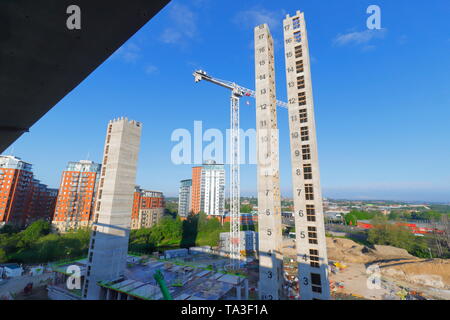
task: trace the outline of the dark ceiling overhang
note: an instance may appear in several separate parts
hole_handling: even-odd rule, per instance
[[[0,0],[0,152],[2,152],[25,132],[57,103],[81,82],[167,4],[171,0]],[[71,14],[66,13],[69,5],[77,5],[81,10],[81,30],[68,30],[66,22]]]

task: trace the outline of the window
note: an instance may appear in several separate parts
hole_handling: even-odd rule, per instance
[[[295,49],[295,58],[301,58],[302,56],[302,46],[300,45],[298,46],[296,46]]]
[[[300,109],[299,111],[300,119],[300,123],[304,123],[307,122],[307,110],[305,109]]]
[[[301,76],[297,77],[297,85],[298,89],[304,89],[305,87],[305,85],[304,76]]]
[[[296,18],[293,18],[293,28],[294,30],[300,28],[300,20],[297,16]]]
[[[312,244],[316,244],[318,243],[317,238],[317,231],[316,227],[310,226],[308,226],[308,233],[309,243]]]
[[[320,267],[319,262],[319,254],[317,249],[311,249],[309,250],[310,254],[310,266],[315,268],[319,268]]]
[[[311,158],[310,150],[310,146],[308,145],[303,145],[302,148],[302,154],[303,160],[310,160]]]
[[[307,221],[311,221],[312,222],[316,221],[315,214],[315,209],[314,205],[306,205]]]
[[[321,284],[321,279],[320,274],[315,273],[311,273],[311,279],[312,287],[312,291],[318,293],[322,293]]]
[[[294,42],[301,42],[301,32],[299,31],[295,32],[294,33]]]
[[[304,72],[304,69],[303,60],[300,60],[296,62],[296,72],[299,73]]]
[[[305,92],[299,92],[298,95],[298,105],[301,106],[306,105],[306,96]]]
[[[311,164],[304,164],[303,167],[304,175],[304,179],[308,179],[306,180],[312,179],[312,169]]]
[[[300,134],[301,132],[301,141],[308,141],[309,139],[309,135],[308,128],[306,125],[305,127],[301,127]]]
[[[305,184],[305,196],[306,200],[314,200],[313,185],[311,184]]]

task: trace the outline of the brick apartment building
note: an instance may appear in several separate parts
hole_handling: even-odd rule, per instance
[[[21,160],[20,158],[12,156],[0,156],[0,227],[7,223],[21,227],[25,227],[37,220],[42,219],[47,221],[51,221],[55,206],[58,190],[49,188],[34,177],[31,164]]]
[[[78,162],[70,162],[62,175],[60,188],[52,223],[53,227],[60,232],[64,232],[81,227],[86,227],[90,226],[93,220],[93,215],[101,166],[102,165],[85,159]]]
[[[135,188],[133,204],[131,225],[131,229],[149,228],[158,223],[162,217],[164,213],[164,209],[165,205],[164,197],[162,192],[144,190],[137,186]]]
[[[191,204],[191,208],[192,212],[196,214],[200,212],[201,210],[201,181],[202,171],[203,167],[199,166],[192,168],[192,185]]]

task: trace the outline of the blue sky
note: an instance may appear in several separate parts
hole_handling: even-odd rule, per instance
[[[229,94],[226,90],[207,83],[194,84],[192,71],[201,68],[221,79],[232,80],[246,87],[254,88],[253,27],[261,23],[268,23],[275,40],[277,98],[285,101],[286,95],[282,41],[282,21],[286,14],[304,10],[307,23],[311,58],[322,187],[325,196],[339,198],[450,201],[450,58],[450,4],[447,0],[421,1],[396,0],[286,1],[231,1],[194,0],[190,1],[173,1],[38,122],[7,151],[33,164],[35,175],[50,186],[58,186],[62,171],[68,162],[88,158],[100,162],[106,125],[111,118],[124,116],[144,122],[137,182],[145,188],[164,191],[167,196],[177,196],[179,180],[190,177],[190,165],[173,165],[170,152],[176,143],[171,141],[171,133],[178,128],[193,130],[195,120],[203,121],[203,129],[216,128],[224,131],[229,125]],[[284,196],[291,196],[290,161],[287,110],[279,110],[281,191]],[[243,195],[256,194],[256,166],[244,164],[241,169],[241,189]],[[373,3],[380,6],[382,31],[368,32],[366,8]],[[252,105],[241,108],[241,127],[246,130],[255,127],[254,101],[248,100]]]

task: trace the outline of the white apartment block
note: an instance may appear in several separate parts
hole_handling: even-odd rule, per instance
[[[209,161],[203,165],[201,175],[201,199],[200,210],[208,215],[219,216],[224,216],[225,196],[225,172],[224,165],[220,164],[216,164],[215,161]]]

